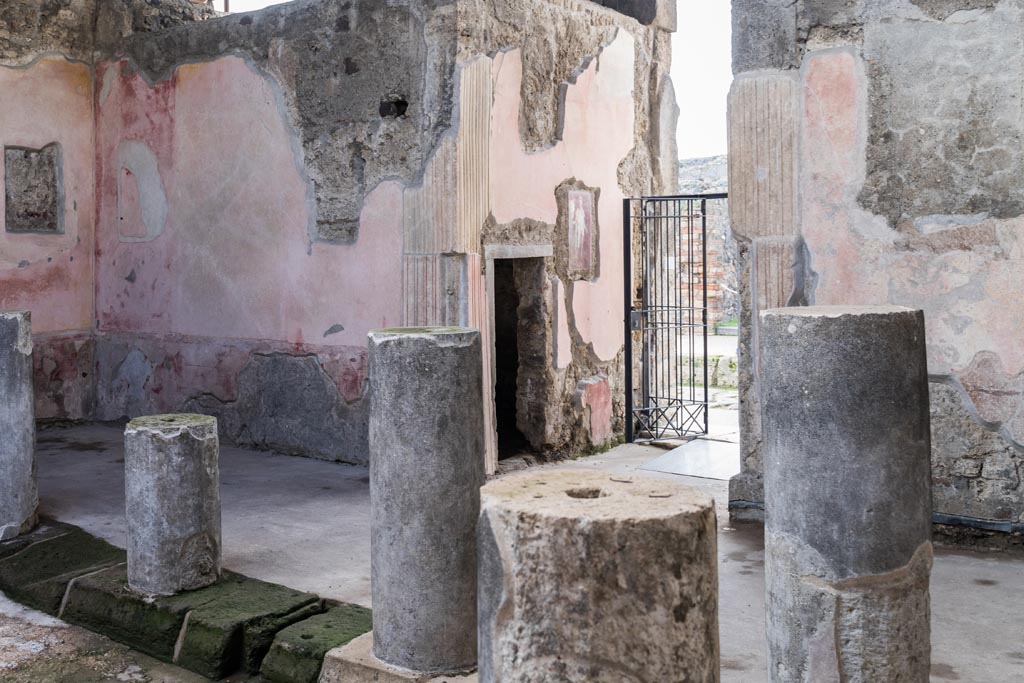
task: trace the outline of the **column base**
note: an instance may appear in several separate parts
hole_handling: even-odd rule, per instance
[[[763,478],[757,474],[749,471],[744,471],[732,477],[729,483],[729,501],[728,508],[731,521],[764,521],[764,505]]]
[[[455,676],[447,675],[425,674],[391,666],[377,659],[373,654],[373,636],[372,631],[354,639],[345,645],[329,651],[325,657],[318,683],[477,683],[478,677],[476,673]]]

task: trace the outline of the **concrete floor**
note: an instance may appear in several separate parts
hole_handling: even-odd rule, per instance
[[[223,447],[221,459],[224,550],[225,567],[245,574],[337,599],[369,605],[369,553],[368,476],[365,468]],[[933,681],[967,681],[981,683],[1024,682],[1024,557],[938,549],[932,580],[933,618]],[[638,471],[639,466],[665,452],[650,446],[624,445],[607,453],[546,467],[573,468],[601,468],[623,473],[677,480],[707,491],[715,498],[719,517],[720,617],[723,683],[748,683],[766,680],[764,633],[762,528],[757,524],[729,525],[726,509],[727,485],[724,481]],[[123,457],[120,428],[95,425],[43,430],[39,435],[39,477],[43,513],[80,526],[116,544],[124,546]]]

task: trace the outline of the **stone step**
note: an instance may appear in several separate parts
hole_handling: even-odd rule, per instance
[[[330,602],[327,606],[327,611],[299,622],[278,632],[261,668],[261,677],[264,683],[317,683],[325,656],[330,650],[345,645],[354,639],[370,631],[372,624],[371,610],[348,604]]]
[[[0,544],[0,589],[12,599],[114,639],[144,653],[216,680],[240,670],[261,675],[269,683],[316,683],[325,654],[371,629],[371,612],[366,608],[323,600],[317,596],[225,571],[220,581],[204,588],[161,597],[143,596],[128,587],[125,552],[71,525],[45,520],[36,531]]]

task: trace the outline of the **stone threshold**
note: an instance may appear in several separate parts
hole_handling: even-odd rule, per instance
[[[257,674],[267,683],[317,683],[326,653],[371,630],[371,612],[367,608],[324,600],[314,594],[306,593],[225,571],[221,580],[214,585],[165,597],[145,597],[128,589],[125,552],[71,525],[44,519],[36,530],[0,544],[0,590],[17,602],[106,636],[156,658],[215,680],[239,671]]]
[[[423,674],[391,666],[377,659],[373,654],[373,635],[372,631],[352,640],[348,643],[329,652],[324,661],[320,683],[478,683],[478,673],[474,672],[458,675]]]

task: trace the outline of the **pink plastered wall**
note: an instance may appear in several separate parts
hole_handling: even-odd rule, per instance
[[[522,58],[520,50],[497,54],[493,62],[494,104],[492,109],[490,163],[492,213],[499,224],[526,217],[553,225],[559,219],[555,188],[572,177],[601,191],[598,208],[600,276],[595,279],[574,281],[571,305],[577,329],[602,360],[612,360],[624,345],[621,293],[623,278],[621,212],[623,194],[617,178],[618,163],[629,154],[634,144],[634,38],[621,30],[613,41],[602,50],[567,89],[563,138],[544,151],[525,153],[519,133],[522,73]]]
[[[0,145],[39,149],[52,143],[59,143],[61,149],[64,207],[63,234],[14,234],[6,232],[4,194],[0,191],[0,310],[31,310],[33,332],[38,335],[91,329],[93,322],[93,243],[94,237],[92,81],[90,67],[58,57],[45,57],[24,68],[0,67]],[[4,186],[4,167],[0,160],[0,189]]]
[[[271,79],[238,57],[225,57],[209,62],[179,66],[171,78],[151,86],[121,63],[98,65],[97,126],[98,212],[97,314],[100,330],[364,347],[367,330],[400,322],[402,289],[396,279],[401,270],[402,221],[399,207],[401,188],[397,183],[384,182],[366,197],[358,240],[354,245],[333,245],[310,241],[311,185],[301,171],[300,148]],[[125,158],[148,156],[137,151],[144,144],[156,161],[158,179],[126,169]],[[152,217],[166,211],[162,226],[154,227]]]

